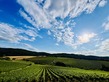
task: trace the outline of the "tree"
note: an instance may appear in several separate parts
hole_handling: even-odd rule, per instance
[[[67,66],[62,62],[55,62],[55,65],[58,66]]]

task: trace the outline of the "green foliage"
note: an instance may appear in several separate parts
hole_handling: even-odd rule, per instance
[[[0,72],[4,72],[12,70],[17,70],[15,69],[23,68],[29,65],[31,62],[19,61],[12,61],[0,60]]]
[[[47,65],[45,64],[52,65],[56,65],[56,62],[60,62],[64,64],[66,65],[64,66],[71,67],[72,67],[84,69],[95,69],[100,70],[102,67],[102,65],[106,65],[104,66],[109,67],[109,62],[107,61],[103,61],[93,60],[89,60],[77,59],[71,58],[57,57],[35,57],[33,58],[29,58],[28,61],[31,61],[37,64],[42,64]]]
[[[7,68],[8,66],[6,64],[8,63],[6,62],[10,63],[10,68],[11,66],[16,69],[13,70],[12,68],[10,71],[5,71],[5,69],[4,70],[4,71],[0,73],[0,82],[109,82],[109,72],[102,71],[96,70],[87,70],[75,68],[67,67],[63,67],[48,65],[40,65],[36,64],[28,65],[28,61],[27,64],[26,62],[18,61],[15,62],[16,63],[16,66],[12,65],[14,62],[11,61],[10,62],[8,61],[0,61],[2,65],[5,64],[5,66],[2,66],[2,67]],[[20,63],[22,65],[26,64],[27,66],[26,66],[19,68],[19,64],[17,63]],[[0,67],[1,68],[1,65]]]
[[[49,63],[52,65],[47,65],[33,64],[33,63],[25,61],[12,61],[0,60],[0,82],[109,82],[109,72],[97,70],[88,70],[76,68],[69,67],[53,66],[53,63],[59,62],[63,62],[68,65],[77,63],[77,60],[71,59],[69,61],[67,57],[67,59],[63,58],[59,58],[53,57],[55,58],[48,57],[40,57],[42,58],[37,58],[37,60],[43,60],[42,63],[44,64],[45,58],[47,59],[46,64]],[[105,63],[108,67],[107,63],[108,64],[107,62],[103,61],[104,62],[100,61],[95,61],[99,63]],[[81,64],[84,64],[83,61],[86,62],[86,61],[79,60],[83,63]],[[92,63],[95,65],[97,64]],[[79,63],[78,65],[80,65]],[[88,63],[88,60],[87,61]],[[72,61],[74,62],[71,62]]]
[[[62,62],[55,62],[54,64],[57,66],[65,66],[63,67],[67,66]]]

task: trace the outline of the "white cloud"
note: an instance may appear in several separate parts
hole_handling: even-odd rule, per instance
[[[35,34],[37,33],[31,30],[27,30],[15,28],[15,27],[9,24],[4,23],[0,23],[0,40],[3,40],[11,42],[18,42],[22,40],[26,40],[31,41],[35,40],[35,38],[39,35]]]
[[[28,16],[25,12],[20,10],[19,12],[22,17],[24,17],[25,21],[26,20],[34,26],[37,27],[37,25],[35,21]]]
[[[89,55],[93,55],[97,54],[97,51],[95,50],[84,50],[80,51],[77,51],[73,53],[78,54]]]
[[[105,30],[109,30],[109,17],[107,17],[107,20],[101,25],[103,26]]]
[[[29,22],[34,26],[36,27],[40,26],[43,27],[43,25],[45,29],[46,28],[50,27],[50,21],[49,21],[45,12],[34,0],[29,0],[25,2],[24,0],[17,0],[17,1],[21,6],[22,4],[22,8],[23,7],[25,11],[21,10],[20,11],[21,16],[22,16]]]
[[[96,49],[92,50],[88,50],[94,54],[92,55],[105,56],[109,56],[109,39],[104,39],[106,40],[101,41]]]
[[[38,26],[45,28],[52,27],[52,25],[56,25],[58,21],[56,18],[59,17],[62,19],[67,18],[65,17],[70,16],[70,18],[74,18],[78,16],[79,15],[84,12],[91,13],[92,13],[101,0],[54,0],[56,1],[52,0],[45,0],[45,3],[43,3],[42,2],[42,0],[38,0],[37,2],[33,0],[29,0],[25,2],[24,0],[17,0],[17,2],[25,9],[21,9],[20,12],[21,16],[22,16],[29,22],[34,26],[36,27],[40,27]],[[43,4],[43,6],[39,5],[39,3],[41,3]]]
[[[100,46],[100,51],[109,51],[109,39],[107,39],[103,41],[102,42]]]
[[[36,0],[40,3],[41,3],[45,0]]]
[[[93,11],[99,3],[99,2],[103,0],[54,0],[56,1],[52,0],[46,0],[45,4],[44,5],[44,9],[48,11],[50,15],[54,18],[59,17],[63,19],[69,15],[73,18],[78,16],[79,15],[83,12],[92,13]]]
[[[74,5],[74,7],[70,12],[70,16],[74,18],[75,17],[79,16],[81,13],[86,12],[88,14],[92,13],[97,6],[101,0],[76,0],[76,5]]]
[[[101,0],[99,4],[99,7],[104,7],[107,2],[106,0]]]
[[[44,9],[48,11],[53,18],[59,17],[64,18],[67,16],[68,16],[68,15],[72,9],[73,9],[76,2],[76,0],[54,0],[56,1],[52,0],[46,0],[45,4],[44,5]]]
[[[50,35],[51,35],[51,32],[48,30],[47,34]]]
[[[86,12],[88,13],[92,13],[97,6],[101,0],[89,0],[89,2],[86,7]]]
[[[59,46],[59,44],[57,43],[54,45]]]
[[[37,27],[37,29],[41,29],[46,28],[51,31],[47,33],[50,34],[54,35],[54,36],[57,40],[57,42],[62,42],[66,45],[72,46],[76,45],[74,43],[73,37],[74,39],[74,33],[72,32],[72,28],[74,27],[76,23],[73,20],[73,18],[77,17],[83,13],[83,12],[87,12],[85,13],[88,14],[92,13],[97,6],[101,4],[103,0],[54,0],[56,1],[52,0],[45,0],[44,4],[43,2],[42,4],[43,0],[37,0],[39,1],[31,0],[26,0],[28,1],[21,0],[17,0],[17,1],[23,8],[19,10],[20,15],[35,27]],[[96,35],[92,34],[87,36],[87,38],[85,38],[84,37],[86,36],[79,36],[78,38],[81,43],[86,43],[90,41],[90,39],[94,37]],[[70,18],[66,20],[66,22],[64,21],[66,17]],[[80,38],[84,38],[82,39]],[[41,4],[43,5],[40,5]]]
[[[103,24],[104,29],[105,27],[105,30],[109,30],[109,21],[104,23]]]
[[[32,45],[25,43],[19,43],[19,45],[22,45],[24,49],[27,49],[33,51],[38,51],[36,52],[40,51],[35,47],[32,46]]]
[[[66,45],[72,46],[73,42],[74,33],[73,33],[71,28],[64,28],[66,29],[56,30],[52,31],[54,32],[54,36],[57,40],[57,42],[62,42]]]
[[[94,33],[87,33],[85,34],[84,34],[80,36],[76,37],[78,38],[78,42],[81,44],[91,42],[89,41],[97,35]]]

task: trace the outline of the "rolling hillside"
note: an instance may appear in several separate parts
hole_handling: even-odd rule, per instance
[[[61,53],[53,54],[42,52],[35,52],[22,49],[18,49],[8,48],[0,48],[0,56],[44,56],[57,57],[63,57],[72,58],[79,59],[92,60],[96,60],[109,61],[109,57],[103,57],[91,56],[87,56],[79,54],[71,54]]]
[[[2,64],[2,69],[1,66],[0,67],[1,68],[0,71],[1,71],[0,76],[0,82],[109,82],[109,72],[97,70],[87,70],[76,68],[66,67],[56,66],[48,65],[44,65],[34,64],[28,65],[28,62],[25,63],[20,61],[2,61],[4,60],[0,61],[0,65]],[[13,64],[16,64],[16,66],[13,66]],[[3,65],[4,64],[6,65]]]
[[[109,82],[109,57],[105,57],[87,56],[75,54],[67,54],[63,53],[59,54],[52,54],[41,52],[34,52],[26,50],[20,49],[4,48],[0,48],[0,82]],[[23,58],[19,60],[13,59],[14,58],[8,59],[8,58],[13,57],[22,57],[23,55]],[[6,57],[7,59],[2,59]]]

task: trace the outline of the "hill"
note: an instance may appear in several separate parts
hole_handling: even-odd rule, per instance
[[[31,62],[17,61],[5,61],[1,60],[0,63],[0,82],[109,82],[109,72],[98,70],[87,70],[76,68],[66,67],[56,66],[48,65],[32,64],[28,64]]]
[[[109,57],[105,57],[91,56],[87,56],[79,54],[74,54],[60,53],[53,54],[42,52],[35,52],[22,49],[6,48],[0,48],[0,56],[44,56],[57,57],[63,57],[72,58],[79,59],[92,60],[96,60],[109,61]]]
[[[106,57],[88,56],[76,54],[71,54],[61,53],[53,54],[42,52],[35,52],[22,49],[4,48],[0,48],[0,57],[1,55],[0,64],[0,82],[73,82],[109,82],[109,58],[107,57]],[[5,58],[11,57],[15,57],[13,56],[18,57],[23,56],[24,58],[20,60],[12,59],[13,60],[9,60]],[[101,60],[105,60],[106,61],[101,61]],[[4,57],[5,59],[3,59]],[[32,56],[34,57],[31,57]]]
[[[47,65],[60,66],[67,67],[78,68],[82,69],[97,70],[102,70],[109,71],[109,62],[107,61],[93,60],[89,60],[77,59],[73,58],[59,57],[34,57],[30,58],[24,59],[26,61],[30,61],[35,63],[36,64]]]

